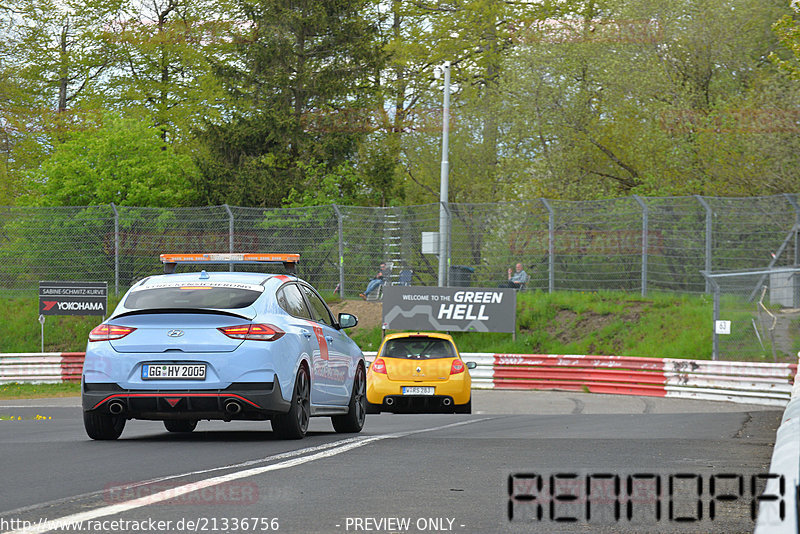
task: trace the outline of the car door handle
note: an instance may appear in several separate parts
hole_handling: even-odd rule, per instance
[[[305,336],[310,338],[312,334],[309,330],[303,329],[301,329],[301,333]]]
[[[331,336],[326,336],[325,339],[329,342],[333,342],[333,337]]]

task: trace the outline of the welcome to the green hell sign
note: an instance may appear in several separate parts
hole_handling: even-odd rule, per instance
[[[389,286],[384,290],[383,307],[383,321],[385,329],[400,330],[470,331],[514,333],[516,321],[516,291],[512,289],[471,289],[427,287]]]

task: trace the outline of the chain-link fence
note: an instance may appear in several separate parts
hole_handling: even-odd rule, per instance
[[[771,269],[708,274],[708,278],[714,297],[714,323],[715,329],[712,355],[714,359],[773,362],[795,362],[797,353],[800,348],[800,267],[776,267]]]
[[[449,285],[494,287],[506,280],[506,271],[520,261],[530,278],[527,289],[594,291],[604,289],[642,292],[659,291],[694,293],[711,292],[711,282],[702,273],[798,265],[798,222],[800,215],[796,194],[748,198],[686,197],[650,198],[637,196],[608,200],[579,202],[541,199],[493,204],[449,204],[448,274]],[[221,206],[168,209],[106,206],[43,208],[0,207],[0,290],[35,290],[40,280],[105,280],[118,293],[141,277],[162,271],[157,255],[168,252],[288,252],[301,254],[300,275],[323,290],[339,288],[345,298],[360,294],[381,261],[391,261],[395,280],[403,269],[412,272],[412,285],[437,285],[439,256],[422,252],[422,233],[436,233],[439,226],[439,203],[404,207],[380,208],[334,206],[270,209]]]

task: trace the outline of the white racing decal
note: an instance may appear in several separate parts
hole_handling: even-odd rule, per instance
[[[307,455],[282,461],[278,463],[243,470],[190,483],[157,493],[129,501],[34,524],[25,529],[9,531],[2,534],[29,534],[49,532],[66,524],[92,520],[122,513],[131,510],[173,499],[189,493],[233,481],[258,475],[269,472],[293,467],[344,453],[384,439],[394,439],[416,434],[446,429],[484,421],[490,418],[481,418],[473,420],[417,430],[407,431],[339,442],[334,447]],[[303,449],[303,452],[313,451],[313,449]]]
[[[132,289],[131,292],[153,289],[174,288],[216,288],[239,289],[261,292],[265,290],[264,286],[253,284],[204,280],[202,281],[195,281],[186,280],[182,281],[174,281],[140,285]]]

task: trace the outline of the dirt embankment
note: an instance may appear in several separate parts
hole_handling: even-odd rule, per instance
[[[345,313],[349,313],[355,315],[358,319],[358,324],[354,330],[367,329],[371,329],[382,324],[382,303],[375,301],[368,301],[358,300],[347,300],[331,304],[330,307],[334,314]]]

